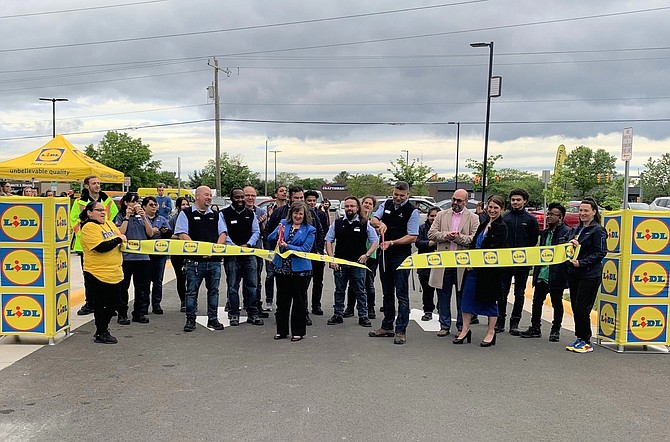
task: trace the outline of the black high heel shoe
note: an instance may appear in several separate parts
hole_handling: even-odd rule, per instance
[[[452,342],[454,343],[452,344],[463,344],[467,339],[467,343],[471,343],[471,330],[467,330],[469,331],[463,336],[459,338],[454,338]]]
[[[496,344],[496,340],[497,334],[494,333],[494,336],[492,340],[488,342],[483,340],[481,341],[480,346],[483,347],[488,347],[492,346]]]

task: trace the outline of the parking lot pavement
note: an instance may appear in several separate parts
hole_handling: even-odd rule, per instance
[[[407,345],[398,346],[390,338],[369,338],[355,318],[347,318],[343,325],[329,326],[325,323],[332,311],[332,275],[326,273],[324,295],[325,316],[312,316],[314,323],[303,342],[274,341],[275,328],[272,317],[261,327],[244,324],[212,332],[200,326],[192,333],[183,333],[184,315],[178,312],[179,304],[173,281],[165,286],[164,316],[150,315],[150,324],[112,325],[110,330],[120,340],[118,345],[93,344],[93,322],[86,322],[54,346],[45,346],[0,371],[0,437],[3,441],[84,440],[369,440],[580,440],[668,440],[667,426],[670,410],[668,359],[659,355],[621,355],[597,347],[592,354],[580,355],[564,351],[572,336],[564,331],[561,344],[550,343],[545,339],[521,339],[502,333],[492,349],[477,346],[484,334],[485,325],[473,325],[473,344],[457,346],[410,322]],[[420,292],[412,291],[411,306],[421,308]],[[201,309],[205,303],[204,287],[200,296]]]

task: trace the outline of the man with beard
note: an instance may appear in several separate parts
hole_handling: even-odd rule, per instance
[[[312,313],[318,316],[324,315],[321,306],[321,302],[323,287],[323,278],[325,266],[325,262],[319,261],[312,261],[312,296],[311,309]],[[330,224],[328,214],[316,208],[318,196],[317,192],[313,190],[309,190],[304,193],[306,205],[313,211],[319,221],[323,232],[327,232]],[[317,244],[317,253],[323,254],[325,244]]]
[[[70,215],[70,225],[73,234],[72,245],[72,250],[80,256],[82,269],[84,268],[83,261],[83,250],[80,241],[80,214],[90,201],[99,201],[105,210],[105,220],[109,221],[113,221],[118,213],[118,208],[112,199],[105,192],[101,191],[101,180],[96,176],[92,175],[85,178],[83,182],[84,188],[79,199],[74,202],[71,208]],[[80,315],[87,315],[93,313],[93,295],[85,286],[85,303],[76,314]]]
[[[224,256],[224,266],[227,278],[227,290],[230,307],[228,314],[231,326],[238,326],[240,309],[239,290],[240,282],[243,282],[243,288],[244,304],[247,311],[247,323],[255,325],[264,325],[263,321],[259,316],[258,305],[256,299],[257,277],[256,268],[256,256],[250,255]],[[230,191],[231,205],[220,211],[227,229],[227,244],[249,248],[254,247],[260,236],[260,232],[258,222],[253,211],[245,207],[244,192],[242,188],[236,187]]]
[[[428,238],[437,243],[437,251],[468,249],[479,225],[479,217],[465,208],[468,198],[468,192],[463,189],[457,189],[452,196],[450,209],[438,213],[428,232]],[[456,297],[457,317],[456,326],[459,332],[462,328],[462,315],[461,306],[463,277],[466,269],[460,268],[437,268],[430,271],[429,284],[437,289],[438,299],[438,308],[440,328],[436,336],[443,337],[449,335],[452,321],[451,308],[451,297],[454,285],[456,289]]]

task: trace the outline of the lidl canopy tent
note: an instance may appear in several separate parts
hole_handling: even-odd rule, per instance
[[[76,148],[61,135],[57,136],[43,146],[22,156],[2,162],[0,162],[0,177],[5,179],[24,180],[55,181],[68,182],[79,181],[90,175],[96,175],[102,182],[111,183],[124,183],[124,177],[123,173],[97,162]]]

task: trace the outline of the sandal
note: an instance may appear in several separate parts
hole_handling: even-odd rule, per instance
[[[274,337],[274,340],[286,339],[287,337],[287,335],[276,334]]]
[[[303,338],[303,336],[292,336],[291,339],[292,342],[296,342],[302,340]]]

